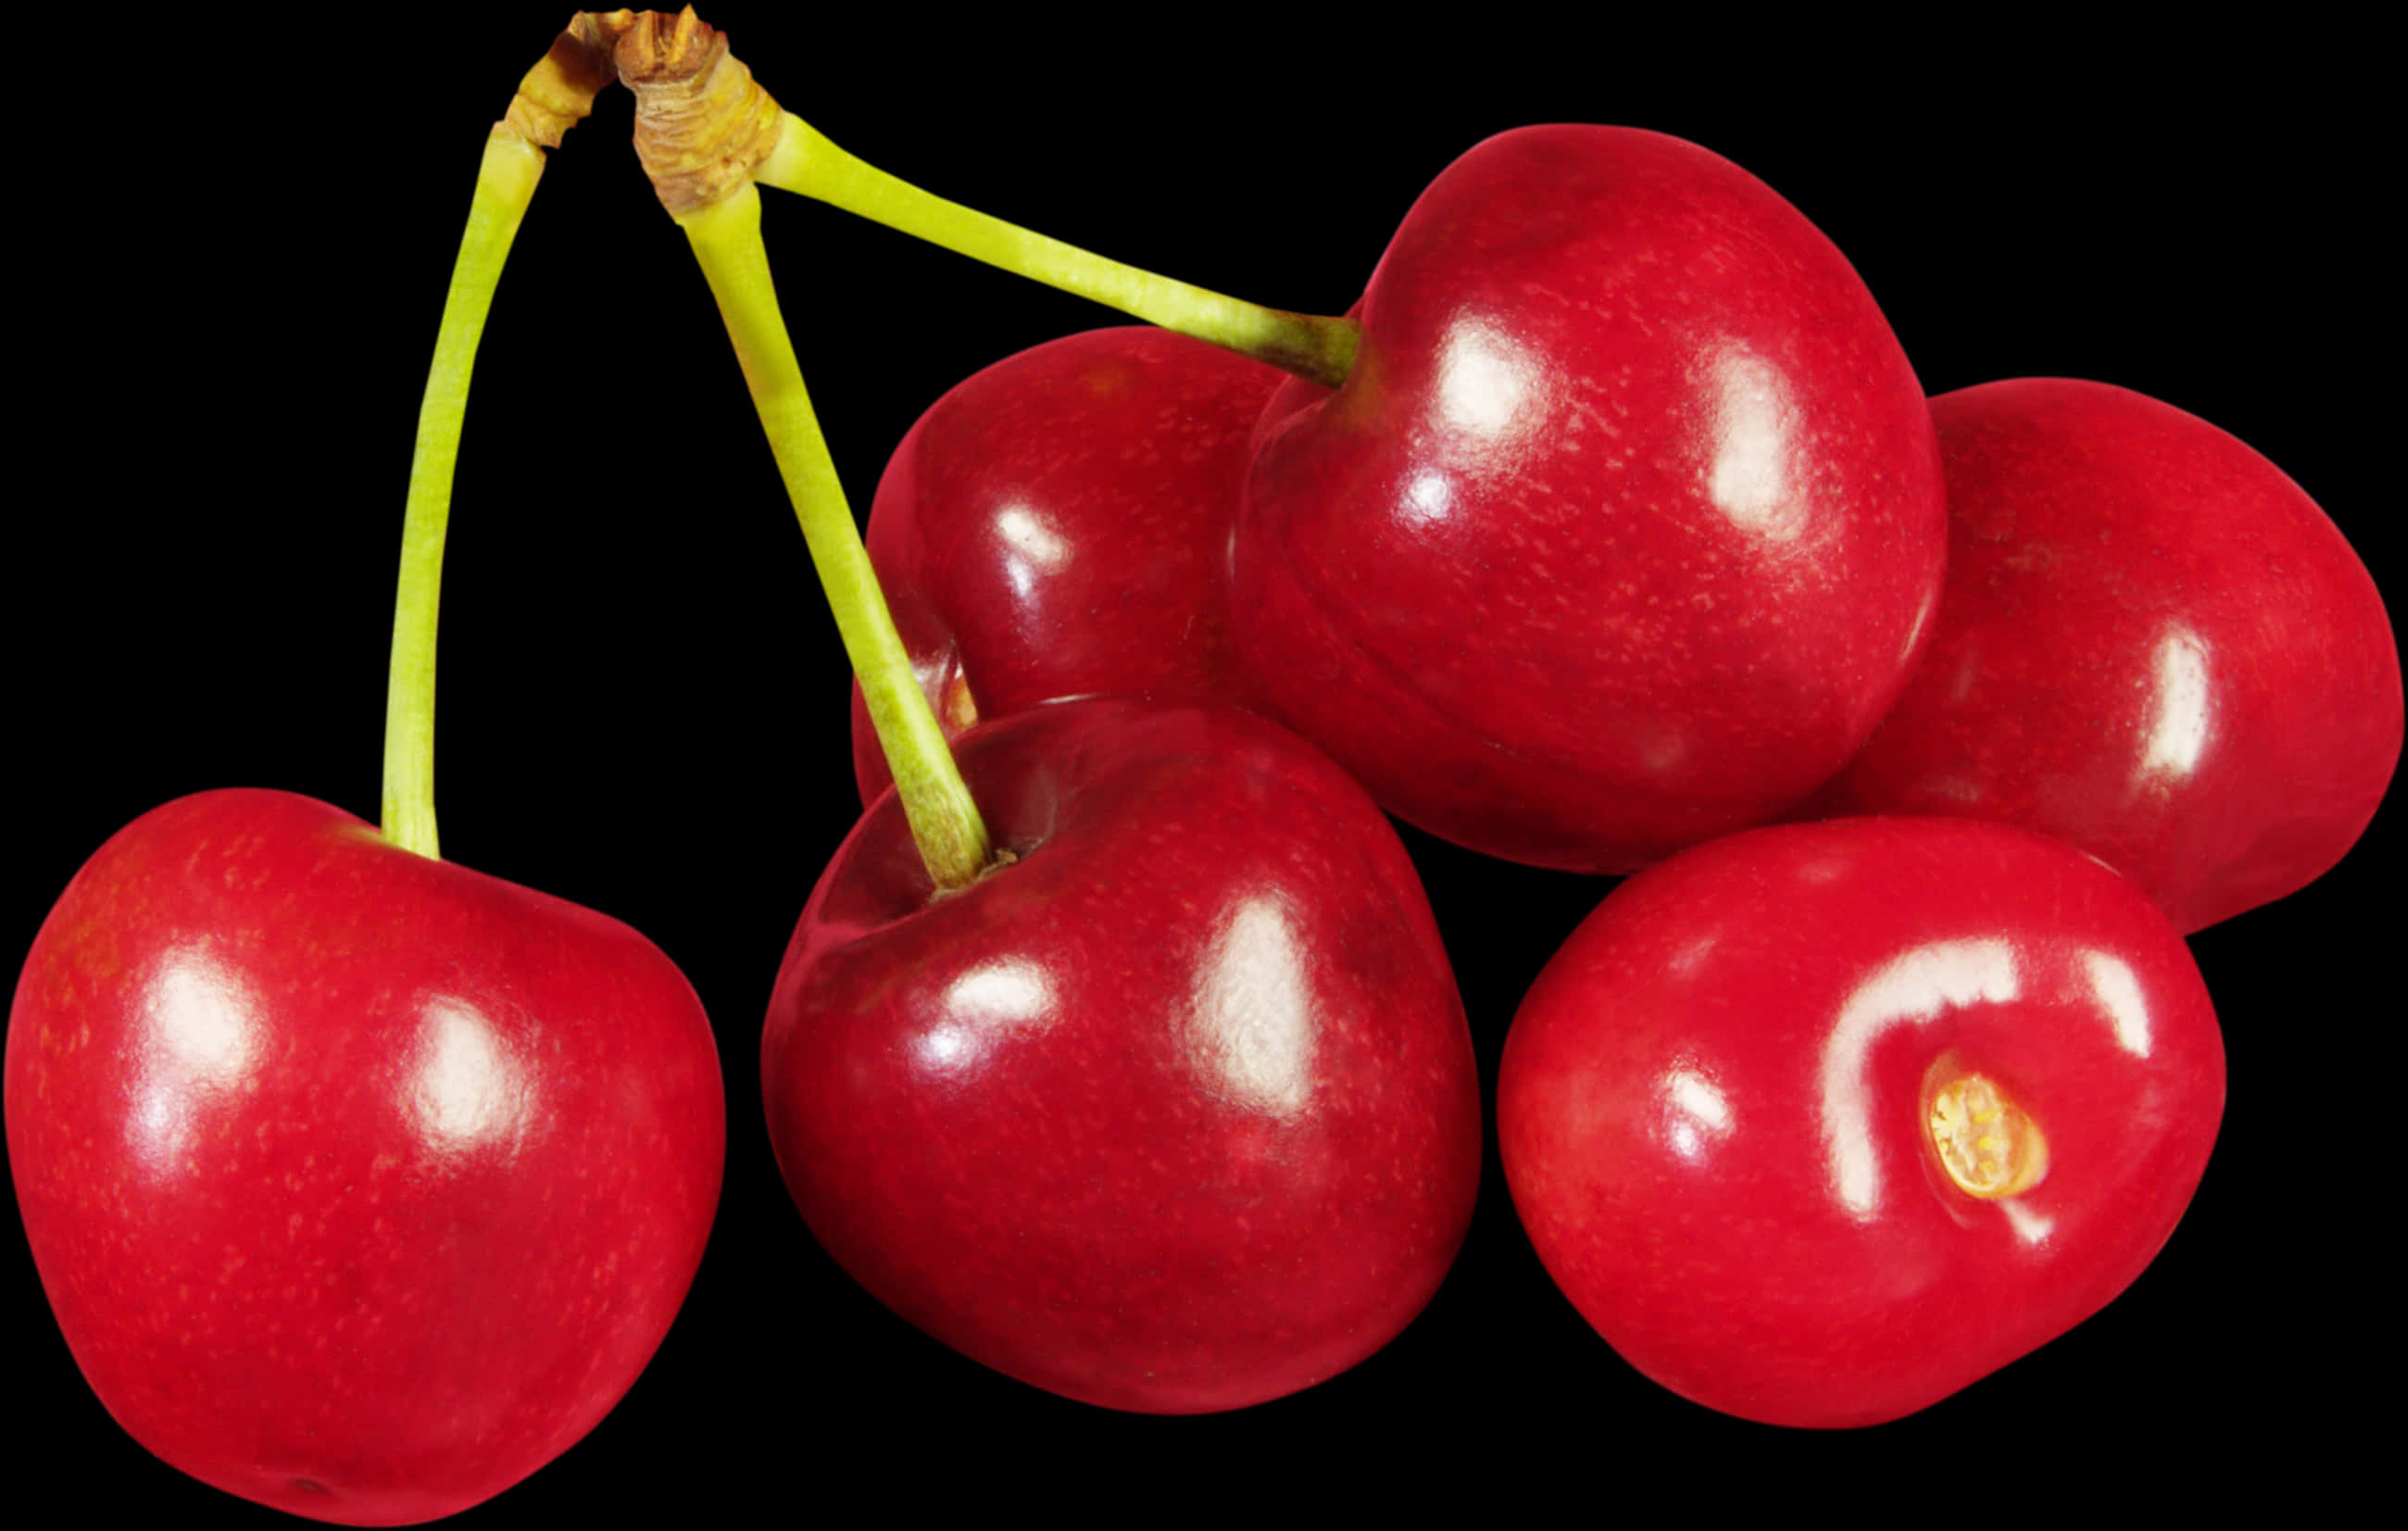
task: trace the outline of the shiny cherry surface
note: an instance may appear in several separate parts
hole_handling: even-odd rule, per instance
[[[2186,932],[2294,892],[2335,865],[2365,830],[2393,775],[2402,748],[2402,687],[2397,644],[2375,582],[2340,531],[2299,486],[2239,439],[2173,407],[2110,384],[2029,378],[1964,389],[1933,399],[1951,504],[1950,572],[1932,638],[1906,694],[1853,763],[1813,804],[1813,812],[1956,814],[2019,823],[2070,840],[2131,876]]]
[[[1830,241],[1769,188],[1706,149],[1638,129],[1553,125],[1514,131],[1481,143],[1438,177],[1406,217],[1365,292],[1361,355],[1340,390],[1287,382],[1264,414],[1233,547],[1232,633],[1279,711],[1356,774],[1390,811],[1459,844],[1520,861],[1583,871],[1626,872],[1687,844],[1773,816],[1837,771],[1896,697],[1940,587],[1945,530],[1937,450],[1915,375],[1863,283]]]
[[[1689,851],[1632,879],[1608,897],[1543,970],[1515,1018],[1503,1058],[1498,1110],[1504,1167],[1516,1208],[1547,1270],[1591,1324],[1638,1370],[1695,1401],[1754,1420],[1805,1427],[1873,1424],[1928,1406],[2062,1333],[2109,1302],[2139,1275],[2170,1236],[2205,1167],[2222,1112],[2225,1074],[2220,1035],[2204,986],[2180,936],[2140,890],[2090,857],[2022,829],[1971,821],[1869,818],[1752,831]]]
[[[1070,696],[1140,696],[1164,703],[1250,703],[1254,697],[1226,638],[1222,566],[1255,419],[1284,374],[1217,348],[1148,326],[1078,333],[998,361],[950,390],[918,420],[887,464],[868,520],[867,544],[905,645],[950,737],[975,723]],[[892,780],[856,686],[853,735],[856,775],[867,804]]]
[[[1010,1376],[1087,1402],[1156,1413],[1226,1409],[1292,1393],[1358,1363],[1402,1329],[1434,1294],[1467,1230],[1480,1172],[1480,1093],[1462,1005],[1426,897],[1396,834],[1361,789],[1292,734],[1243,712],[1087,700],[1043,708],[983,726],[962,738],[959,760],[998,843],[1020,854],[965,892],[934,900],[894,795],[881,797],[848,839],[812,894],[779,976],[762,1049],[770,1139],[795,1200],[820,1243],[873,1295],[943,1342]]]
[[[625,925],[552,897],[395,848],[351,814],[288,793],[224,790],[172,801],[118,833],[79,872],[40,931],[16,991],[5,1061],[7,1137],[18,1200],[43,1285],[78,1366],[113,1416],[148,1449],[196,1479],[292,1513],[359,1525],[413,1523],[458,1511],[506,1489],[578,1440],[621,1398],[659,1345],[695,1273],[712,1221],[724,1166],[724,1109],[715,1049],[701,1005],[669,959]]]

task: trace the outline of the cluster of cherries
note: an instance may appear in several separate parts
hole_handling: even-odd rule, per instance
[[[1186,714],[1179,764],[1163,762],[1161,704],[1240,707],[1282,720],[1401,818],[1467,847],[1530,864],[1635,877],[1610,894],[1530,989],[1508,1037],[1497,1107],[1506,1178],[1538,1254],[1583,1314],[1641,1371],[1713,1408],[1788,1425],[1864,1425],[1921,1409],[2072,1326],[2128,1285],[2166,1240],[2207,1163],[2225,1096],[2218,1026],[2182,936],[2300,888],[2338,862],[2372,817],[2401,749],[2398,653],[2372,579],[2316,505],[2246,445],[2177,408],[2102,383],[2024,379],[1927,399],[1873,301],[1831,243],[1760,182],[1698,146],[1638,130],[1559,125],[1500,135],[1449,167],[1406,218],[1360,302],[1361,351],[1334,390],[1155,330],[1098,330],[1011,357],[959,385],[914,426],[881,481],[867,540],[904,637],[985,803],[1031,805],[1006,837],[1075,859],[1087,762],[1115,761],[1108,808],[1168,835],[1161,871],[1132,856],[1071,915],[1142,950],[1136,925],[1184,933],[1105,1019],[1082,994],[1040,1050],[975,975],[1041,971],[1000,943],[911,932],[903,889],[868,923],[847,901],[851,857],[895,861],[899,822],[876,806],[812,905],[781,985],[767,1061],[781,1161],[821,1239],[881,1297],[962,1350],[1046,1387],[1128,1408],[1226,1407],[1287,1391],[1377,1347],[1420,1309],[1469,1217],[1478,1149],[1469,1064],[1417,890],[1306,856],[1287,818],[1222,800],[1189,777],[1226,770],[1268,801],[1261,724],[1231,710]],[[1109,1295],[1129,1272],[1195,1267],[1199,1229],[1142,1209],[1236,1192],[1254,1290],[1224,1280],[1131,1335]],[[1075,1079],[1107,1091],[1068,1142],[1056,1200],[1027,1186],[1013,1111]],[[876,925],[882,958],[924,975],[866,1026],[828,1026]],[[953,920],[1035,927],[1017,867]],[[1201,1022],[1236,972],[1295,984],[1221,1029]],[[928,1205],[984,1208],[976,1232],[950,1221],[906,1262],[894,1228]],[[1070,1209],[1102,1195],[1137,1249],[1096,1260]],[[934,1099],[973,1131],[893,1130],[896,1098]],[[1134,810],[1110,737],[1126,730],[1161,799]],[[885,784],[878,742],[856,707],[855,764],[866,801]],[[1318,810],[1361,844],[1383,840],[1370,813]],[[1375,897],[1410,952],[1366,942]],[[1290,742],[1292,780],[1323,780],[1321,761]],[[1064,1233],[1043,1266],[1028,1257],[1031,1226]],[[1013,1281],[963,1251],[1010,1251]],[[1050,1324],[1025,1306],[1079,1293]]]
[[[1297,375],[1151,327],[1085,332],[999,362],[940,398],[888,463],[867,536],[889,610],[999,854],[968,887],[937,887],[857,694],[853,751],[867,813],[818,882],[783,960],[761,1045],[771,1142],[813,1236],[881,1301],[968,1356],[1045,1389],[1125,1410],[1225,1410],[1291,1394],[1357,1364],[1404,1329],[1441,1283],[1473,1213],[1484,1107],[1463,1007],[1430,905],[1383,810],[1469,849],[1536,866],[1628,877],[1544,968],[1512,1024],[1495,1109],[1512,1201],[1550,1275],[1623,1357],[1690,1399],[1783,1425],[1868,1425],[1923,1409],[2078,1324],[2128,1285],[2170,1236],[2209,1159],[2226,1088],[2218,1025],[2183,935],[2301,888],[2346,853],[2386,792],[2402,744],[2399,656],[2374,581],[2318,507],[2249,447],[2176,408],[2105,384],[2026,379],[1928,398],[1871,296],[1832,243],[1769,188],[1703,148],[1637,129],[1555,125],[1500,135],[1451,165],[1411,209],[1363,294],[1342,381]],[[74,880],[27,959],[7,1041],[7,1148],[36,1263],[79,1365],[117,1418],[167,1461],[236,1494],[320,1518],[387,1524],[465,1509],[524,1476],[592,1428],[658,1347],[703,1254],[721,1179],[725,1109],[709,1022],[669,960],[615,921],[402,848],[339,809],[282,794],[225,791],[169,803],[118,834]]]

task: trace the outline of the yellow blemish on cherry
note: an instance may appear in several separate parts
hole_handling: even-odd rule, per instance
[[[2048,1154],[2045,1138],[2038,1123],[1995,1081],[1978,1072],[1959,1071],[1950,1060],[1935,1067],[1928,1091],[1927,1128],[1939,1162],[1952,1181],[1967,1194],[1982,1199],[1997,1199],[2019,1195],[2036,1185],[2047,1172]]]
[[[949,735],[966,731],[979,721],[979,712],[966,679],[956,675],[945,687],[940,708],[943,723]]]

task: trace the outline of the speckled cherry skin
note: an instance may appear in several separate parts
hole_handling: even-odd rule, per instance
[[[1246,712],[1095,700],[1060,703],[981,726],[961,739],[958,759],[997,841],[1023,853],[967,891],[935,901],[891,793],[866,814],[812,892],[778,980],[763,1043],[764,1087],[771,1140],[796,1202],[826,1251],[882,1303],[961,1352],[1020,1380],[1094,1404],[1163,1414],[1226,1409],[1286,1395],[1352,1366],[1401,1331],[1439,1286],[1467,1230],[1479,1178],[1481,1117],[1475,1065],[1459,996],[1425,894],[1395,832],[1357,785],[1295,736]]]
[[[2180,936],[2138,889],[2088,856],[2028,831],[1969,820],[1857,819],[1750,831],[1681,853],[1617,887],[1541,971],[1512,1024],[1501,1066],[1498,1112],[1503,1166],[1517,1210],[1545,1267],[1584,1317],[1638,1370],[1697,1402],[1758,1422],[1849,1427],[1890,1420],[1930,1405],[2072,1327],[2128,1287],[2165,1243],[2203,1172],[2220,1120],[2225,1079],[2220,1036],[2203,984]],[[2045,1176],[2018,1196],[1982,1200],[1948,1179],[1928,1131],[1925,1085],[1935,1066],[1982,1073],[2039,1123],[2050,1150]]]
[[[867,546],[915,668],[951,737],[973,723],[1072,695],[1132,696],[1167,703],[1252,705],[1255,694],[1226,638],[1223,566],[1255,420],[1284,373],[1182,336],[1142,325],[1079,333],[1005,358],[950,390],[919,419],[887,465],[868,521]],[[853,710],[855,771],[865,805],[892,781],[856,685]]]
[[[1263,415],[1233,546],[1231,632],[1279,712],[1353,771],[1389,810],[1455,843],[1518,861],[1576,870],[1625,873],[1692,842],[1778,815],[1837,771],[1896,697],[1941,583],[1945,528],[1937,451],[1915,376],[1864,284],[1828,239],[1770,189],[1703,148],[1641,130],[1561,124],[1509,132],[1477,146],[1440,175],[1406,217],[1367,288],[1359,361],[1341,389],[1289,381]]]
[[[395,848],[355,817],[302,795],[247,790],[206,793],[163,805],[117,834],[81,868],[40,930],[16,991],[5,1056],[7,1138],[17,1195],[38,1272],[76,1362],[108,1410],[141,1444],[178,1468],[228,1492],[301,1515],[356,1525],[410,1524],[459,1511],[507,1488],[574,1443],[619,1400],[660,1343],[695,1272],[712,1220],[723,1169],[725,1105],[705,1013],[676,966],[625,925],[555,898]]]
[[[2016,823],[2076,843],[2132,877],[2188,932],[2295,892],[2336,864],[2365,830],[2396,769],[2402,745],[2402,685],[2397,645],[2375,582],[2339,530],[2298,485],[2248,446],[2206,422],[2141,393],[2093,381],[2028,378],[1969,388],[1933,399],[1951,504],[1951,569],[1931,640],[1900,702],[1810,812],[1952,814]]]

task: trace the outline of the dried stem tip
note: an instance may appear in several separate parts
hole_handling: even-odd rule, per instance
[[[558,148],[566,131],[590,113],[595,97],[616,79],[615,46],[637,19],[631,10],[623,9],[609,13],[583,13],[576,16],[555,40],[545,58],[525,75],[498,129],[538,148]]]
[[[618,75],[638,97],[635,147],[663,205],[675,217],[720,203],[748,182],[779,141],[782,113],[776,102],[752,80],[748,67],[729,55],[725,35],[698,21],[690,6],[672,20],[655,11],[639,14],[616,44]]]

